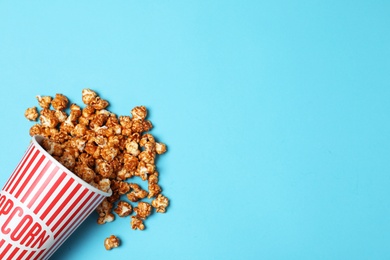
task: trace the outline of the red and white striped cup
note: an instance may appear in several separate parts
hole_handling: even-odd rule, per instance
[[[85,182],[58,162],[41,147],[42,136],[34,136],[25,154],[6,183],[0,193],[0,260],[31,259],[48,259],[71,234],[96,208],[103,200],[112,194],[102,192]]]

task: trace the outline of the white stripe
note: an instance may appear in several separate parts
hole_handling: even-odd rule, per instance
[[[11,246],[6,254],[5,254],[3,259],[7,259],[14,249],[15,248],[12,244]],[[4,246],[4,250],[6,247],[7,246],[9,245],[5,242]]]
[[[83,191],[82,185],[79,190],[76,193],[71,199],[65,207],[63,207],[61,211],[52,222],[49,227],[52,228],[63,215],[77,199],[77,198]],[[68,196],[64,198],[64,200],[69,197],[70,196]],[[75,188],[77,185],[77,183],[75,183]],[[60,229],[59,228],[58,226],[56,230]],[[73,208],[72,213],[73,211],[76,208]],[[62,220],[64,222],[65,220],[66,219]],[[71,214],[68,215],[68,216],[69,217]],[[52,233],[56,233],[55,231]]]
[[[42,162],[42,163],[37,169],[37,170],[35,174],[34,173],[27,184],[26,182],[24,189],[19,196],[18,199],[21,200],[30,188],[31,186],[38,177],[41,171],[42,171],[48,161],[49,161],[46,157]],[[41,156],[39,154],[37,158],[37,163],[35,163],[31,169],[32,170],[38,162]],[[33,188],[36,189],[36,186]],[[30,195],[31,197],[31,192]]]
[[[59,193],[63,187],[64,187],[68,180],[68,179],[66,176],[62,182],[61,182],[44,204],[37,215],[40,216],[43,214],[50,205],[55,198]],[[50,217],[50,213],[48,213],[47,217]]]
[[[62,173],[58,170],[56,174],[58,178],[54,177],[53,177],[47,184],[30,208],[34,211],[37,206],[39,205],[44,198],[49,192],[52,187],[53,187],[55,183],[58,179]],[[44,182],[51,172],[55,167],[54,162],[51,166],[47,176],[44,176],[44,178],[43,183]],[[41,208],[41,213],[44,212]],[[48,202],[44,203],[47,204],[47,203]],[[41,185],[40,183],[39,186]],[[52,168],[53,166],[53,169]],[[27,204],[28,206],[28,203]]]
[[[52,233],[55,234],[65,225],[70,226],[70,223],[75,220],[73,219],[78,219],[79,218],[78,215],[79,215],[88,203],[87,198],[92,192],[91,191],[87,191],[87,192],[78,202],[67,215],[58,226],[54,232]],[[77,199],[77,196],[83,192],[85,188],[83,186],[80,191],[75,195],[75,199]],[[81,208],[78,212],[79,214],[76,214],[72,220],[71,217],[80,206],[81,206]],[[60,237],[62,233],[66,231],[67,228],[64,228],[61,232],[57,237]],[[70,204],[69,202],[69,206],[75,201],[73,200]],[[69,220],[70,220],[68,224],[67,221]],[[57,220],[54,221],[57,222]]]
[[[35,252],[32,256],[31,258],[27,258],[31,252],[27,252],[24,258],[25,260],[36,259],[34,257],[37,253],[39,251],[35,251]]]
[[[14,255],[14,259],[20,259],[20,256],[24,250],[25,249],[21,249]],[[23,259],[25,259],[27,257],[28,253],[25,254]]]
[[[77,182],[73,182],[65,192],[65,193],[60,196],[60,198],[54,206],[49,213],[43,220],[45,222],[47,222],[53,215],[56,211],[61,205],[69,196],[69,195],[76,186],[77,184]],[[66,184],[71,178],[68,176],[66,176],[63,182],[63,184]],[[52,226],[54,221],[48,226],[50,227]],[[55,196],[51,196],[54,198],[55,198]]]

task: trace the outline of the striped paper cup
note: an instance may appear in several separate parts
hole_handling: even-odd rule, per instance
[[[0,193],[0,259],[4,260],[13,259],[48,259],[72,233],[96,208],[103,200],[112,194],[102,192],[85,182],[58,162],[41,147],[42,136],[34,136],[25,154],[8,180]]]

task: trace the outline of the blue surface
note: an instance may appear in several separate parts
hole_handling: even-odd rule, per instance
[[[169,152],[157,160],[164,192],[172,201],[166,215],[154,214],[146,223],[147,228],[144,232],[131,230],[128,217],[102,226],[97,225],[95,212],[51,258],[56,260],[77,259],[390,259],[390,209],[389,205],[390,189],[390,62],[390,1],[177,1],[133,1],[0,1],[0,85],[3,91],[0,97],[2,123],[0,141],[4,146],[0,151],[0,184],[3,185],[24,152],[29,140],[28,130],[31,125],[23,116],[25,108],[36,105],[35,94],[52,95],[58,92],[65,94],[74,102],[81,103],[81,88],[93,88],[112,103],[110,110],[118,114],[127,114],[135,105],[146,105],[150,110],[150,119],[154,124],[153,134],[168,145]],[[110,251],[104,250],[103,239],[112,234],[118,235],[123,243],[121,247]]]

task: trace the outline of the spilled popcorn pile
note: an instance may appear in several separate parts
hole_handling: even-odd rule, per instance
[[[109,102],[103,99],[90,89],[82,89],[83,108],[75,104],[69,104],[68,98],[61,94],[56,94],[54,98],[50,96],[36,96],[41,109],[38,111],[37,107],[30,107],[25,112],[25,117],[31,121],[40,121],[31,127],[29,132],[31,136],[40,135],[46,137],[41,146],[57,160],[67,168],[88,183],[105,192],[112,192],[111,196],[105,199],[96,209],[99,215],[97,223],[102,224],[113,221],[115,217],[114,212],[120,217],[130,216],[134,210],[135,214],[131,216],[131,229],[145,230],[144,220],[152,213],[153,207],[157,213],[165,213],[169,202],[168,198],[161,194],[162,190],[158,183],[159,176],[155,163],[156,156],[166,152],[166,145],[155,141],[154,137],[148,132],[152,127],[152,123],[147,118],[147,109],[143,106],[134,107],[131,111],[131,116],[118,116],[107,110]],[[104,246],[108,250],[119,246],[119,240],[116,236],[112,235],[104,240]],[[136,176],[148,183],[148,190],[144,190],[138,184],[127,181]],[[151,199],[151,203],[145,202],[146,198]],[[120,198],[125,195],[129,201]],[[132,203],[137,203],[134,209]],[[69,108],[69,114],[65,111]]]

